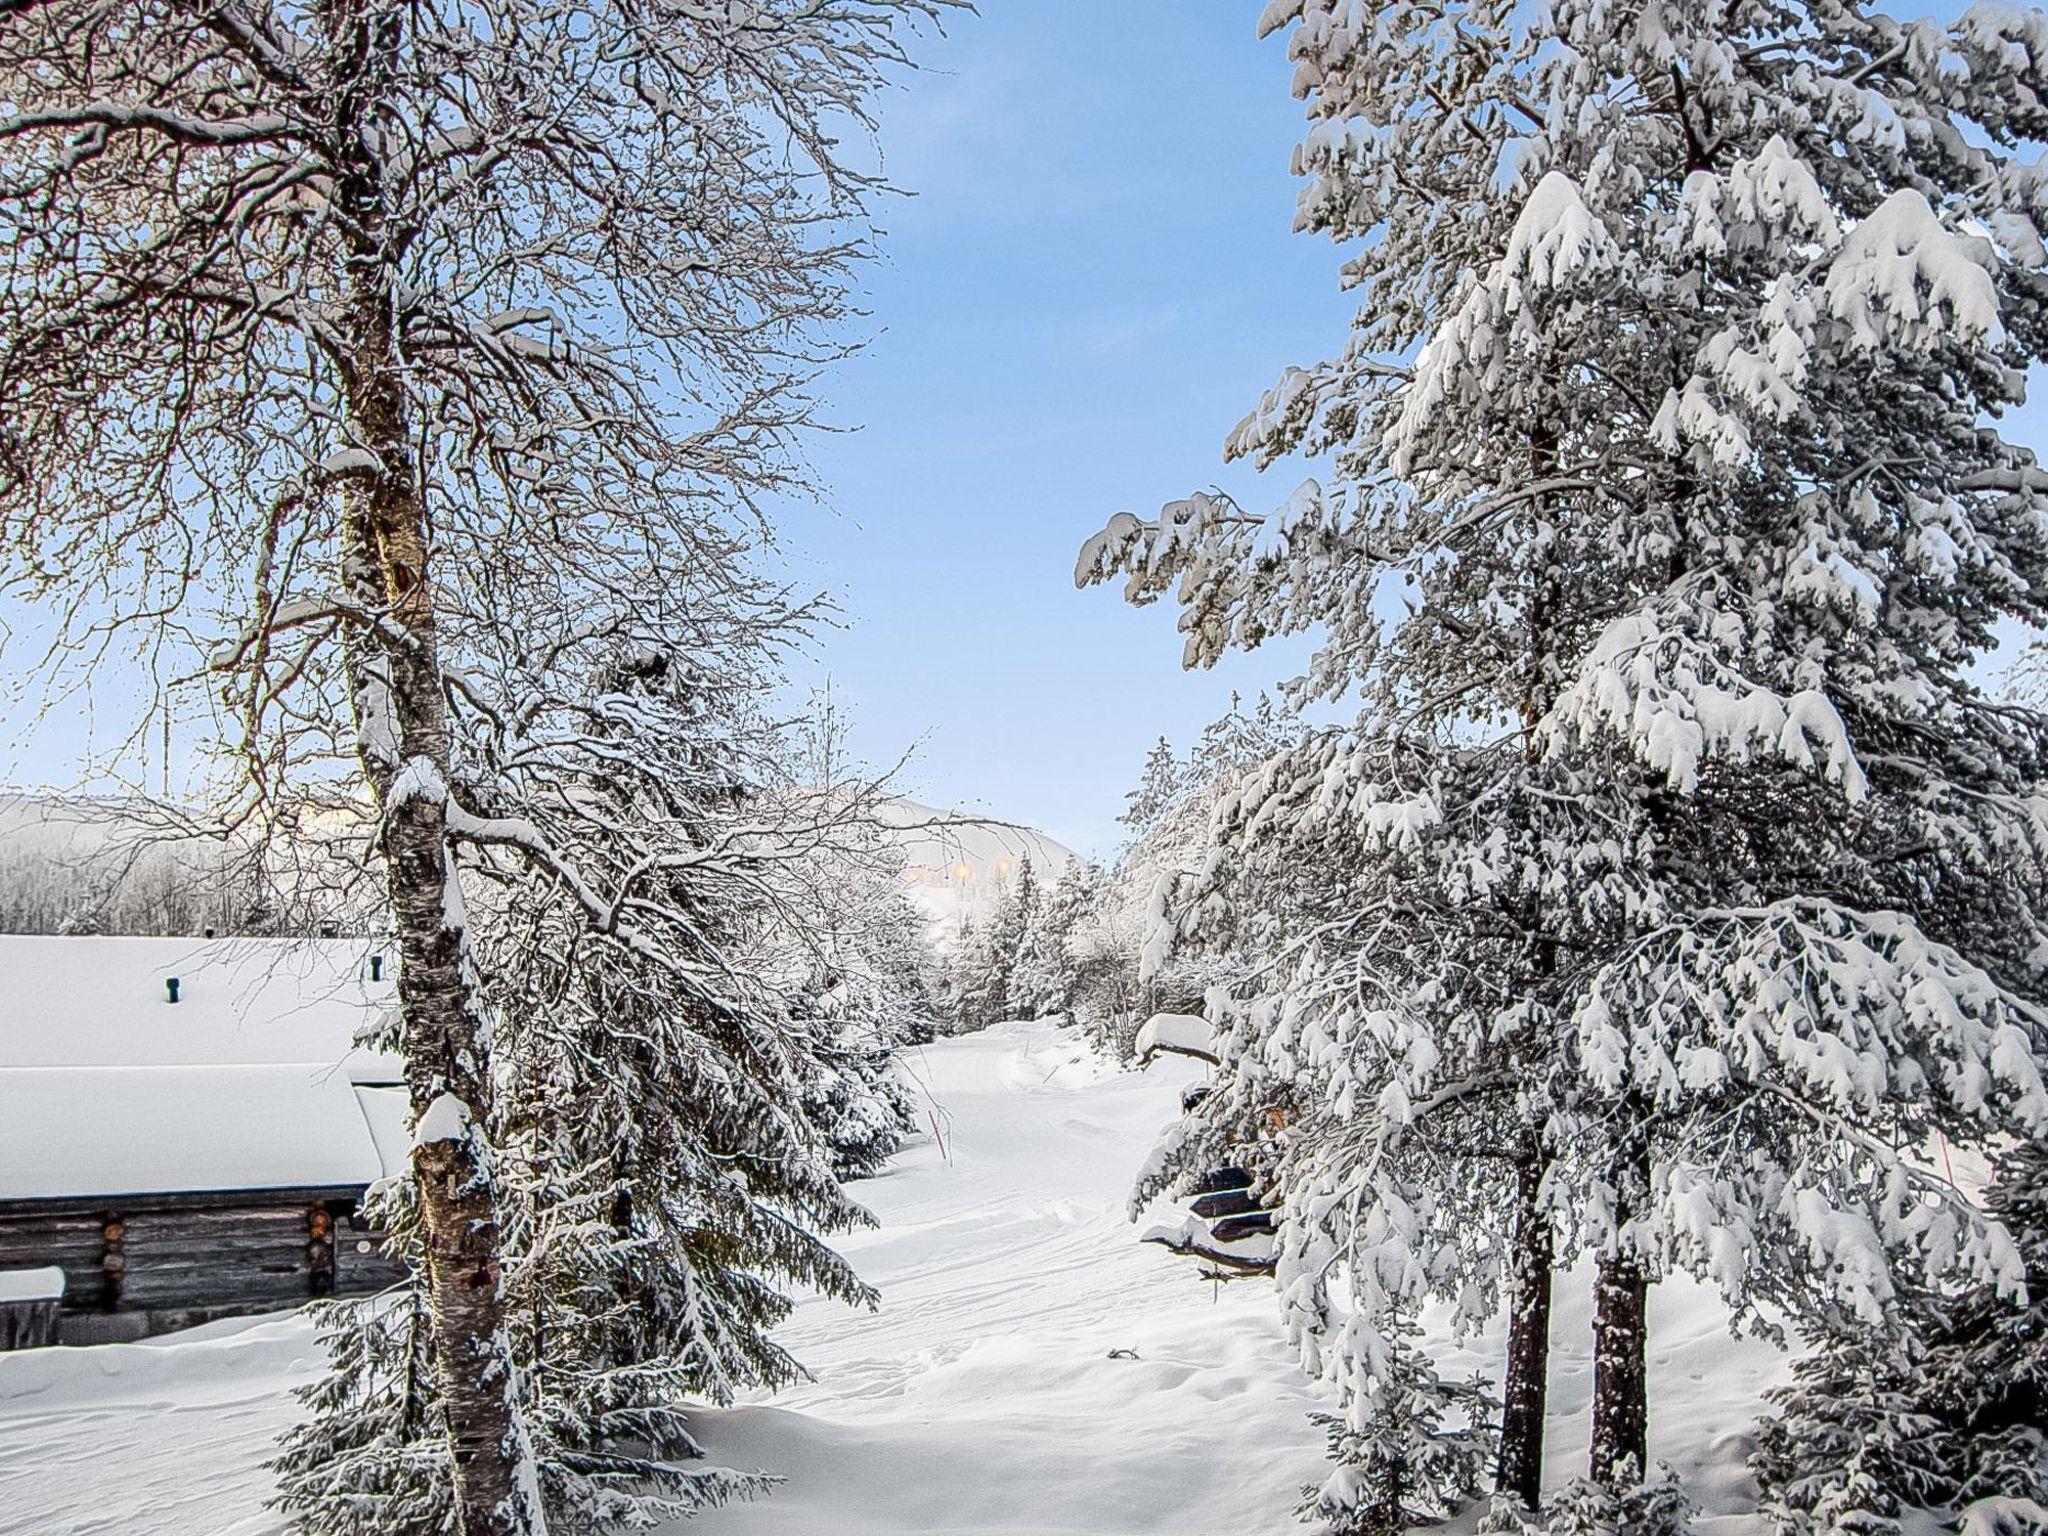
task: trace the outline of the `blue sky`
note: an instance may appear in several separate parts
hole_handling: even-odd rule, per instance
[[[1183,676],[1169,610],[1133,611],[1110,589],[1076,593],[1070,577],[1078,544],[1118,508],[1144,509],[1211,483],[1278,496],[1298,477],[1223,471],[1222,438],[1285,364],[1317,357],[1337,342],[1351,306],[1336,291],[1333,249],[1289,234],[1294,188],[1286,167],[1302,111],[1289,95],[1283,42],[1258,43],[1250,0],[987,0],[917,49],[925,68],[901,80],[884,101],[881,146],[891,178],[914,195],[887,203],[885,257],[864,278],[873,345],[825,384],[829,420],[852,429],[812,445],[829,504],[782,509],[789,578],[839,599],[848,627],[825,636],[806,684],[828,675],[856,718],[855,750],[879,767],[915,749],[901,783],[924,800],[1024,820],[1087,852],[1113,852],[1122,798],[1158,734],[1183,743],[1226,708],[1233,685],[1251,691],[1293,670],[1282,658],[1255,658],[1215,675]],[[32,614],[0,612],[15,697],[0,702],[0,784],[110,787],[93,762],[119,749],[137,715],[133,675],[117,667],[43,705],[23,673],[40,627]]]
[[[1285,495],[1303,471],[1281,467],[1263,477],[1222,465],[1222,438],[1284,367],[1334,350],[1353,306],[1336,288],[1337,253],[1327,243],[1290,234],[1294,188],[1287,161],[1301,121],[1282,41],[1255,39],[1256,5],[1229,0],[988,0],[921,51],[926,65],[885,103],[881,142],[891,177],[916,195],[888,207],[886,260],[869,273],[867,302],[880,335],[826,387],[832,418],[860,429],[817,445],[813,459],[830,489],[831,510],[794,509],[783,518],[797,578],[837,593],[851,626],[827,639],[819,663],[857,715],[856,748],[880,762],[916,744],[905,782],[923,798],[1022,819],[1079,848],[1107,853],[1117,840],[1114,818],[1151,742],[1163,732],[1181,744],[1225,709],[1233,686],[1249,692],[1292,671],[1293,656],[1252,657],[1212,674],[1184,676],[1169,609],[1130,610],[1113,589],[1075,592],[1071,574],[1078,543],[1116,509],[1140,510],[1215,483],[1262,501]]]
[[[1112,853],[1116,815],[1154,738],[1185,744],[1240,691],[1249,695],[1296,670],[1298,648],[1234,658],[1216,673],[1183,674],[1171,607],[1131,610],[1112,588],[1075,592],[1070,577],[1077,545],[1117,509],[1146,511],[1195,489],[1218,484],[1258,506],[1285,496],[1305,470],[1285,464],[1263,476],[1221,462],[1223,437],[1285,365],[1319,359],[1339,346],[1353,303],[1337,287],[1338,251],[1290,230],[1295,188],[1287,163],[1303,114],[1289,93],[1284,41],[1255,39],[1256,0],[988,0],[918,50],[926,67],[894,88],[883,106],[882,147],[892,179],[915,195],[888,204],[885,258],[867,271],[864,297],[876,334],[870,348],[825,383],[829,419],[850,429],[813,445],[829,504],[782,510],[789,577],[838,598],[848,626],[825,637],[804,683],[828,676],[857,719],[854,749],[879,766],[915,749],[901,783],[923,800],[1025,820],[1085,853]],[[38,733],[0,701],[0,782],[76,783],[88,696],[79,693]],[[109,695],[103,744],[132,713]],[[2045,436],[2031,422],[2008,429],[2025,441]]]
[[[816,453],[836,511],[788,518],[799,574],[839,594],[852,622],[819,660],[857,713],[856,747],[875,761],[917,743],[905,782],[927,800],[1014,816],[1090,854],[1114,852],[1117,812],[1156,736],[1183,745],[1229,703],[1292,674],[1303,652],[1286,648],[1232,660],[1214,673],[1184,675],[1170,605],[1133,611],[1109,587],[1076,593],[1070,575],[1077,544],[1118,508],[1150,513],[1163,501],[1215,483],[1260,506],[1285,496],[1307,469],[1284,463],[1262,476],[1221,462],[1222,438],[1286,364],[1315,361],[1338,348],[1355,301],[1338,291],[1336,248],[1290,229],[1296,185],[1287,164],[1304,115],[1289,93],[1284,37],[1257,41],[1252,0],[984,0],[981,16],[961,18],[886,108],[882,139],[890,173],[917,196],[891,210],[887,262],[871,274],[870,306],[883,333],[827,390],[839,420],[864,424]],[[2040,443],[2048,380],[2036,379],[2036,399],[2007,433]]]

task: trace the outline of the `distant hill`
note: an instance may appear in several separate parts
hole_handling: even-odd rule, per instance
[[[941,811],[906,798],[885,802],[880,811],[884,820],[902,829],[897,836],[904,853],[904,881],[907,895],[937,925],[983,915],[1014,882],[1021,862],[1028,857],[1038,877],[1047,884],[1058,879],[1078,858],[1072,851],[1035,830],[970,813]]]
[[[194,933],[217,926],[222,933],[247,931],[247,909],[258,893],[248,882],[247,849],[202,837],[176,836],[160,811],[139,801],[0,793],[0,932]],[[1035,830],[974,813],[949,812],[906,799],[890,799],[878,808],[901,852],[904,892],[937,929],[989,912],[1028,858],[1042,882],[1054,882],[1077,860],[1073,852]],[[270,891],[293,890],[287,902],[301,923],[313,912],[331,922],[349,904],[324,896],[313,873],[321,859],[271,861]],[[359,913],[337,931],[356,931],[370,917]]]

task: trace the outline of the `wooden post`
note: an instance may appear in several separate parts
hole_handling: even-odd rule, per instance
[[[335,1288],[336,1260],[331,1214],[324,1202],[314,1201],[308,1209],[308,1280],[310,1293],[315,1296],[330,1295]]]
[[[102,1251],[101,1260],[102,1282],[101,1307],[110,1312],[119,1309],[122,1301],[127,1265],[125,1249],[126,1225],[120,1214],[109,1212],[105,1217],[102,1229]]]

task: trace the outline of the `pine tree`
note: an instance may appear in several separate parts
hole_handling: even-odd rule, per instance
[[[1444,1209],[1527,1207],[1473,1159],[1410,1173],[1439,1111],[1520,1055],[1542,1094],[1525,1105],[1557,1252],[1601,1257],[1592,1481],[1618,1499],[1645,1473],[1644,1288],[1675,1265],[1715,1280],[1741,1317],[1769,1306],[1826,1333],[1896,1318],[1905,1288],[1979,1281],[2009,1291],[2020,1267],[2006,1231],[1902,1150],[1942,1135],[1978,1149],[2042,1130],[2041,835],[2031,812],[2043,721],[1984,699],[1969,675],[2001,616],[2040,623],[2048,568],[2048,477],[1992,426],[2048,343],[2040,176],[2007,149],[2042,128],[2039,14],[1986,6],[1945,27],[1830,6],[1403,5],[1273,0],[1263,26],[1286,28],[1312,124],[1297,154],[1300,226],[1350,242],[1347,275],[1367,301],[1339,357],[1286,375],[1228,441],[1232,456],[1329,455],[1337,483],[1308,483],[1266,517],[1205,492],[1144,521],[1122,513],[1082,550],[1078,579],[1123,577],[1134,601],[1177,592],[1191,665],[1273,634],[1325,631],[1297,701],[1357,697],[1365,711],[1353,740],[1315,744],[1223,818],[1222,863],[1178,905],[1183,925],[1248,877],[1257,849],[1347,831],[1424,867],[1385,877],[1346,866],[1323,923],[1371,943],[1317,944],[1282,985],[1244,999],[1212,1114],[1292,1096],[1294,1123],[1269,1156],[1289,1200],[1281,1279],[1308,1358],[1345,1382],[1353,1429],[1384,1421],[1399,1306],[1493,1262],[1433,1223]],[[1357,1293],[1333,1311],[1308,1279],[1342,1252]],[[1376,984],[1332,1014],[1332,978]],[[1380,965],[1383,954],[1422,956],[1420,976]],[[1478,901],[1460,918],[1444,900],[1462,885]]]
[[[1142,990],[1138,977],[1141,926],[1128,901],[1126,889],[1095,864],[1071,864],[1049,894],[1035,935],[1028,936],[1015,980],[1022,1003],[1044,1014],[1063,1014],[1099,1049],[1116,1060],[1127,1056],[1138,1024]]]

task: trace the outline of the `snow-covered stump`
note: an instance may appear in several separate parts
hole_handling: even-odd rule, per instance
[[[45,1347],[56,1343],[58,1321],[65,1284],[64,1271],[57,1266],[26,1269],[0,1270],[0,1351]]]

